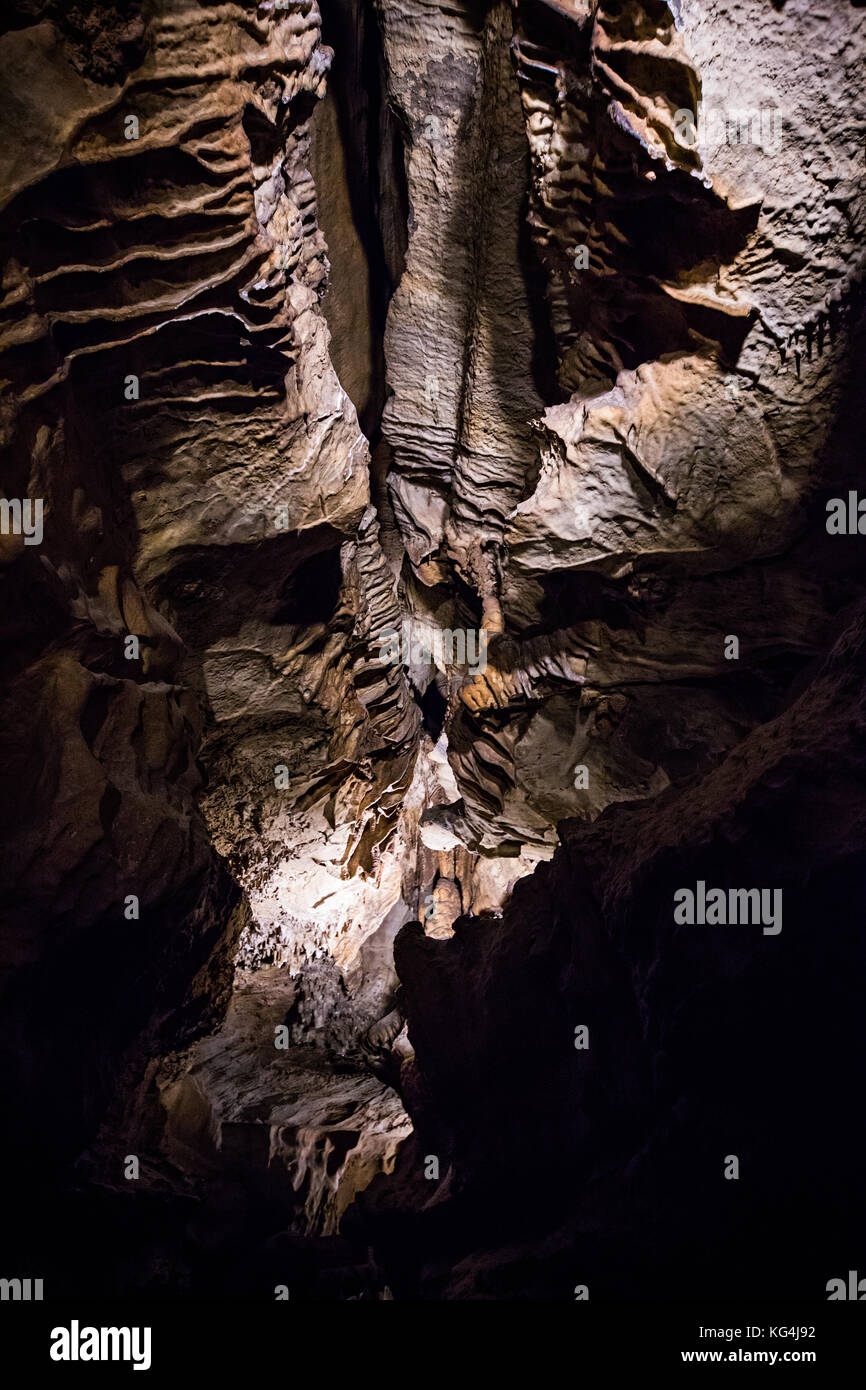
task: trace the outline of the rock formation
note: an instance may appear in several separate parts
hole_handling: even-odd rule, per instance
[[[632,1298],[648,1280],[676,1299],[698,1265],[708,1286],[807,1296],[856,1257],[839,1234],[864,1150],[845,1106],[864,1058],[853,1015],[864,966],[853,906],[863,898],[862,560],[856,494],[861,475],[863,15],[860,5],[658,0],[263,0],[14,0],[0,26],[0,376],[3,831],[0,1012],[9,1182],[42,1182],[55,1225],[35,1250],[58,1290],[76,1284],[66,1245],[96,1223],[87,1275],[93,1290],[272,1297],[275,1282],[302,1298],[572,1298],[576,1283]],[[783,932],[674,924],[671,894],[695,883],[783,892]],[[853,494],[853,530],[833,534],[826,503]],[[755,1181],[709,1186],[730,1150]],[[738,1244],[759,1228],[773,1253],[744,1263]],[[34,1249],[26,1205],[11,1251]],[[784,1233],[796,1206],[801,1244]],[[797,1062],[799,1028],[815,1047]]]

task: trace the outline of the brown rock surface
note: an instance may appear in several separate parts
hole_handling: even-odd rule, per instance
[[[271,1236],[310,1297],[410,1297],[504,1296],[541,1249],[540,1291],[556,1297],[582,1237],[613,1290],[624,1252],[597,1232],[617,1226],[615,1169],[637,1175],[626,1204],[648,1249],[653,1183],[672,1212],[666,1289],[693,1213],[671,1179],[702,1121],[723,1141],[690,1070],[688,1024],[707,1069],[719,1067],[695,1000],[726,1017],[731,979],[742,981],[757,1050],[762,993],[814,976],[831,1048],[858,1045],[831,1017],[830,968],[860,978],[843,890],[859,902],[860,798],[860,537],[827,535],[824,502],[858,486],[862,471],[862,60],[866,21],[861,5],[640,0],[406,0],[14,1],[0,25],[0,500],[42,502],[44,533],[36,545],[4,524],[0,550],[2,596],[0,1021],[11,1175],[45,1171],[81,1204],[104,1202],[101,1279],[110,1285],[113,1204],[154,1225],[154,1255],[117,1275],[134,1287],[206,1288],[211,1219],[224,1289],[263,1279]],[[753,948],[700,950],[669,939],[659,916],[671,874],[758,872],[758,852],[800,904],[794,958],[775,977]],[[552,1195],[582,1181],[558,1234],[544,1209],[499,1237],[486,1226],[523,1172]],[[602,1077],[581,1071],[556,1030],[611,1010]],[[744,1109],[727,1090],[721,1118],[757,1124],[745,1043],[736,1054]],[[825,967],[813,927],[825,900],[843,920]],[[144,1161],[139,1201],[118,1176],[131,1145]],[[448,1250],[448,1273],[427,1260],[427,1231]],[[205,1215],[172,1245],[174,1222],[198,1204]],[[439,1186],[417,1179],[430,1152],[442,1161]],[[245,1223],[243,1271],[225,1269]],[[290,1045],[272,1047],[282,1016]]]

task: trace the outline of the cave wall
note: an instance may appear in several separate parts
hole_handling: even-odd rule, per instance
[[[7,1074],[13,1112],[33,1107],[63,1139],[53,1156],[76,1151],[124,1067],[218,1019],[228,1000],[238,932],[251,918],[200,814],[208,773],[202,754],[202,731],[235,721],[239,763],[253,786],[273,777],[285,740],[274,733],[305,709],[299,690],[273,692],[293,637],[292,575],[323,555],[340,584],[339,546],[359,525],[368,502],[366,441],[327,357],[327,327],[317,307],[327,270],[308,162],[308,122],[329,66],[315,7],[302,3],[263,11],[258,6],[22,7],[8,17],[2,40],[4,146],[2,236],[4,269],[3,484],[6,497],[42,499],[45,533],[39,546],[3,535],[4,644],[10,658],[4,685],[4,1024],[16,1062]],[[36,1105],[27,1095],[56,1089],[54,1047],[33,1019],[43,1009],[65,1038],[71,1066],[59,1102]],[[257,766],[240,732],[250,725],[265,730],[266,756]],[[21,1127],[18,1137],[37,1152],[45,1139]],[[300,740],[288,738],[294,773]]]
[[[248,1230],[240,1270],[221,1266],[226,1290],[258,1288],[272,1264],[255,1243],[290,1227],[282,1258],[314,1296],[564,1297],[584,1273],[603,1292],[632,1295],[650,1277],[673,1297],[696,1260],[710,1282],[797,1293],[850,1258],[836,1237],[860,1152],[839,1085],[821,1085],[840,1054],[851,1078],[861,1050],[850,1016],[863,969],[854,924],[861,897],[859,537],[828,534],[825,501],[858,486],[862,432],[862,6],[571,1],[279,0],[14,2],[0,26],[1,461],[3,498],[43,503],[40,543],[3,528],[1,1041],[11,1174],[77,1171],[102,1215],[101,1278],[112,1284],[112,1214],[122,1201],[139,1241],[152,1222],[154,1251],[118,1279],[191,1291],[208,1280],[206,1220],[173,1245],[175,1217],[200,1200],[219,1231]],[[672,933],[667,906],[674,884],[772,882],[792,905],[780,940]],[[425,632],[487,635],[480,669],[424,647]],[[725,1144],[755,1177],[748,1194],[709,1183]],[[129,1146],[147,1155],[141,1197],[126,1203],[120,1171]],[[737,1252],[753,1223],[771,1252],[749,1272]],[[800,1027],[816,1039],[802,1071],[790,1063]],[[583,1020],[595,1041],[585,1057],[570,1042]],[[682,140],[683,116],[698,110],[699,143]],[[422,1171],[431,1152],[445,1175],[431,1186]],[[382,655],[386,633],[404,635],[397,657]],[[708,1254],[693,1249],[700,1209]]]
[[[477,586],[502,612],[484,676],[465,688],[445,729],[461,802],[424,818],[489,856],[558,828],[564,847],[487,911],[458,917],[446,943],[409,924],[394,946],[414,1059],[404,1062],[400,1084],[416,1129],[391,1179],[378,1179],[357,1203],[399,1298],[572,1298],[585,1283],[594,1297],[823,1296],[827,1279],[845,1265],[863,1214],[857,1184],[864,1135],[848,1099],[864,1062],[856,1000],[862,985],[862,560],[857,538],[831,535],[827,499],[847,496],[861,475],[863,188],[856,135],[863,113],[849,54],[863,49],[862,15],[848,5],[820,14],[799,6],[521,4],[511,47],[531,151],[527,217],[534,253],[544,272],[556,372],[533,376],[546,400],[534,423],[539,454]],[[672,893],[696,884],[773,884],[787,904],[779,941],[740,927],[676,928]],[[468,573],[450,517],[434,559]],[[700,143],[682,144],[677,119],[699,106]],[[729,1154],[741,1162],[741,1182],[724,1177]],[[587,1025],[591,1044],[575,1049],[575,1028]],[[430,561],[408,551],[419,579]],[[458,482],[445,506],[460,514]],[[418,180],[418,200],[441,194]]]
[[[854,1095],[866,1061],[860,1004],[866,967],[861,923],[866,886],[864,782],[863,609],[861,602],[830,654],[780,715],[753,732],[705,778],[644,805],[610,808],[590,828],[564,821],[555,858],[518,885],[500,921],[461,917],[449,942],[430,941],[417,923],[404,927],[394,947],[415,1051],[402,1080],[416,1132],[402,1152],[394,1179],[378,1179],[360,1200],[397,1298],[551,1300],[736,1298],[820,1300],[835,1272],[855,1266],[863,1223],[862,1170],[866,1138]],[[774,922],[678,924],[673,913],[678,890],[773,886]]]

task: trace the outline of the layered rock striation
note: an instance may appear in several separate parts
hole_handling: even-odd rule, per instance
[[[862,570],[857,529],[862,345],[861,8],[747,0],[735,9],[650,0],[407,0],[152,0],[73,5],[15,0],[0,31],[0,305],[4,855],[0,979],[10,1173],[51,1176],[61,1227],[96,1206],[100,1281],[186,1293],[206,1291],[213,1248],[223,1291],[262,1291],[279,1276],[310,1297],[568,1297],[575,1283],[630,1297],[647,1277],[675,1297],[694,1258],[710,1283],[751,1279],[757,1293],[804,1289],[821,1259],[846,1266],[829,1183],[809,1197],[790,1115],[801,1104],[817,1137],[806,1149],[849,1192],[859,1143],[826,1076],[836,1053],[860,1057],[848,1009],[861,968],[850,903],[859,901]],[[786,923],[779,938],[671,927],[669,897],[697,880],[783,891]],[[800,1072],[790,1061],[809,986],[821,1043]],[[147,1253],[136,1271],[112,1247],[112,1212],[123,1209]],[[739,1152],[756,1185],[711,1188],[720,1150]],[[754,1222],[773,1251],[747,1275],[735,1248]],[[825,504],[855,493],[852,534],[833,534]],[[718,1271],[689,1243],[701,1202]],[[790,1207],[803,1211],[809,1259],[784,1231]]]

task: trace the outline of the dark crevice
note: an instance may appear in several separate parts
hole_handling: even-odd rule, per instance
[[[434,742],[438,740],[443,728],[447,711],[447,700],[440,690],[434,678],[430,683],[418,702],[422,711],[424,728]]]
[[[279,592],[280,605],[269,621],[274,625],[282,624],[304,626],[328,623],[333,617],[339,603],[342,578],[339,548],[334,546],[304,560],[284,583]]]
[[[354,223],[366,253],[370,291],[371,341],[371,393],[359,421],[373,449],[381,437],[380,423],[385,401],[384,337],[388,306],[403,273],[408,242],[409,203],[405,169],[403,133],[387,99],[387,68],[379,19],[372,0],[332,0],[322,7],[322,40],[335,51],[328,84],[336,105]],[[344,292],[346,287],[334,286],[335,293]]]

